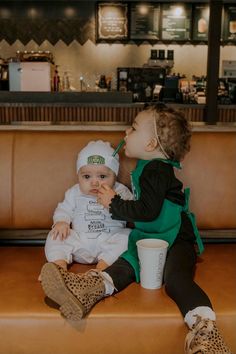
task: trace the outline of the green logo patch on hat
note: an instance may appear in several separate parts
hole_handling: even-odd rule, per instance
[[[91,155],[93,156],[89,156],[87,160],[87,164],[105,164],[105,158],[99,155]]]

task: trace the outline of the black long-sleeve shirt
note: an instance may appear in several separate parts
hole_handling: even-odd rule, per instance
[[[185,201],[184,193],[182,191],[183,184],[175,177],[173,166],[160,160],[153,160],[145,166],[139,179],[140,191],[140,196],[138,200],[125,201],[116,195],[112,200],[110,207],[110,211],[112,214],[112,218],[122,220],[122,219],[130,222],[141,221],[151,221],[158,217],[165,198],[179,205],[184,205]]]

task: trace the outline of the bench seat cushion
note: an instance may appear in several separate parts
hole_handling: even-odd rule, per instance
[[[183,354],[183,344],[187,330],[180,313],[174,302],[166,295],[164,287],[159,290],[146,290],[141,288],[139,284],[134,283],[120,293],[107,298],[96,305],[85,319],[78,323],[69,322],[63,319],[53,303],[46,299],[37,278],[42,265],[45,261],[43,247],[3,247],[0,249],[1,255],[1,263],[0,280],[1,284],[0,301],[0,329],[1,337],[0,354],[125,354]],[[236,354],[236,341],[235,337],[236,321],[236,244],[208,244],[197,265],[196,280],[208,294],[217,313],[217,322],[225,339],[232,348],[232,352]],[[90,267],[82,265],[74,265],[71,270],[84,272]]]

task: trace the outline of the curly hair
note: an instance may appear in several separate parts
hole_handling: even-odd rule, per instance
[[[154,114],[154,121],[156,125],[156,131],[162,147],[168,156],[170,160],[181,161],[190,149],[191,131],[191,127],[188,120],[185,117],[183,113],[177,110],[168,107],[163,104],[158,103],[156,104],[152,104],[143,108],[146,110],[151,110]]]

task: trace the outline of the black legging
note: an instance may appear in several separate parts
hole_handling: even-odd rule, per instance
[[[187,216],[183,213],[182,218],[182,225],[178,235],[174,243],[168,252],[164,272],[164,280],[166,292],[175,302],[179,308],[183,316],[185,316],[187,312],[199,306],[207,306],[212,308],[211,302],[206,294],[193,280],[195,270],[196,258],[196,253],[194,243],[195,237],[193,233],[192,226]],[[124,258],[117,258],[119,259],[105,270],[111,277],[113,280],[115,288],[120,291],[127,287],[130,284],[135,281],[135,273],[133,268]]]

